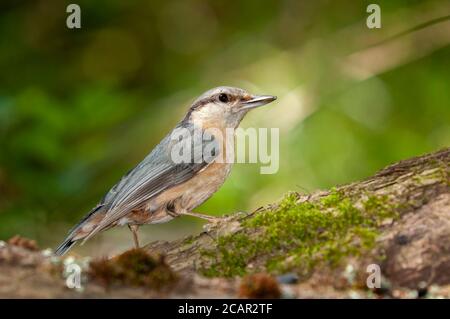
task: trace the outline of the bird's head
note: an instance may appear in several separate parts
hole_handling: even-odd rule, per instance
[[[204,127],[212,127],[221,128],[232,127],[236,128],[247,112],[252,109],[269,103],[275,100],[276,96],[266,95],[253,95],[242,89],[238,88],[221,86],[207,91],[194,101],[189,110],[184,121],[187,121],[193,124]]]

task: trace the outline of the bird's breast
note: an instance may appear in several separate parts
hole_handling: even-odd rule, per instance
[[[224,182],[230,173],[232,164],[230,163],[219,163],[213,162],[206,167],[189,180],[179,185],[175,186],[159,195],[153,203],[157,203],[158,206],[163,205],[167,203],[174,202],[176,211],[180,209],[190,211],[201,204],[214,194]]]

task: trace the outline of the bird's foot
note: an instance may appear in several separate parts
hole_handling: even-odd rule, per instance
[[[209,232],[214,229],[217,228],[218,228],[223,224],[230,220],[230,217],[228,216],[224,217],[213,217],[209,219],[207,224],[203,225],[203,230],[207,232]]]

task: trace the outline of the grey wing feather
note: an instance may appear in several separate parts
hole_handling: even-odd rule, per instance
[[[85,241],[131,211],[140,207],[150,199],[163,191],[186,181],[195,175],[199,171],[208,165],[218,154],[217,150],[219,146],[216,140],[212,138],[204,141],[201,134],[192,134],[195,129],[192,125],[183,127],[190,136],[195,138],[188,139],[182,138],[176,142],[170,134],[164,138],[158,146],[137,166],[125,176],[108,192],[103,201],[106,208],[107,212],[104,218],[88,236],[83,240]],[[201,145],[201,151],[207,147],[213,151],[209,158],[203,158],[203,152],[197,153],[193,151],[189,162],[183,163],[176,163],[172,160],[171,153],[172,147],[177,143],[182,143],[186,147],[188,142],[192,148],[196,145]]]

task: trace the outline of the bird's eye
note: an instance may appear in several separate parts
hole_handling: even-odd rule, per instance
[[[229,100],[229,98],[227,94],[223,93],[221,93],[218,98],[219,98],[220,101],[224,103],[228,102]]]

